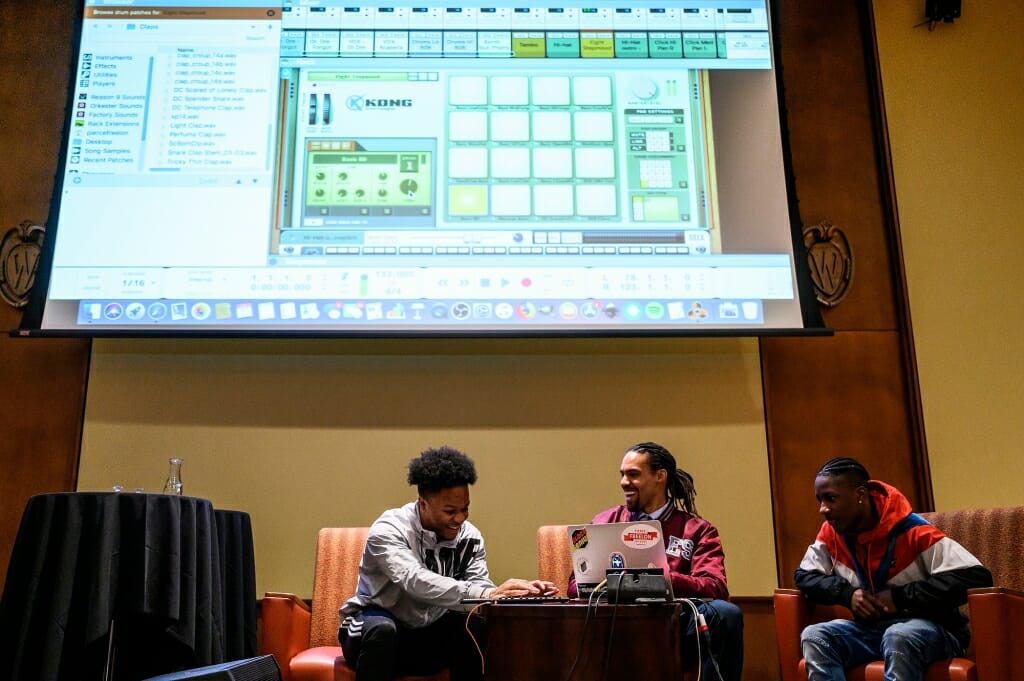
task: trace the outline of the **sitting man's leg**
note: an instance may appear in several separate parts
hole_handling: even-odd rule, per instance
[[[399,624],[387,610],[366,607],[357,615],[345,619],[339,631],[339,638],[347,665],[355,670],[357,681],[391,681],[396,674],[430,675],[451,667],[451,681],[479,681],[482,677],[480,657],[473,639],[465,631],[466,613],[452,612],[426,627],[412,628]],[[469,623],[481,651],[484,645],[484,620],[474,617]]]
[[[709,602],[704,602],[698,605],[698,611],[704,616],[711,639],[711,659],[718,665],[718,675],[706,663],[702,677],[708,681],[718,681],[719,674],[722,681],[740,681],[742,676],[743,658],[743,618],[741,609],[734,604],[723,600],[716,600]]]
[[[851,620],[839,619],[808,626],[801,633],[801,648],[809,681],[845,681],[845,670],[872,661],[882,659],[881,644],[881,636],[888,624],[865,625]]]
[[[402,635],[400,626],[387,610],[373,608],[366,608],[356,615],[345,618],[339,631],[339,639],[347,665],[356,671],[357,681],[391,681],[395,673],[395,664]]]
[[[451,681],[483,681],[481,653],[485,648],[485,621],[479,617],[471,617],[468,621],[472,635],[466,633],[467,613],[452,611],[427,627],[405,630],[403,644],[403,661],[398,670],[404,673],[431,674],[449,667]]]
[[[891,624],[882,636],[881,649],[885,665],[885,673],[884,677],[886,681],[919,681],[923,678],[927,666],[933,662],[954,657],[963,654],[963,647],[947,630],[931,621],[922,619],[910,619]]]

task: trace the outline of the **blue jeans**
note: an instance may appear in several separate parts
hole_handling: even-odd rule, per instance
[[[928,664],[963,654],[962,647],[953,635],[944,628],[931,621],[917,618],[903,618],[864,622],[840,619],[808,626],[801,634],[801,646],[809,681],[845,681],[845,670],[876,660],[884,661],[884,681],[921,681]]]

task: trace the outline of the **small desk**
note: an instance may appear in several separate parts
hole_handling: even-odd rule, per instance
[[[129,681],[179,669],[200,666],[255,655],[255,590],[251,529],[247,513],[214,511],[210,500],[159,494],[108,493],[60,493],[33,496],[28,502],[17,534],[0,605],[0,678],[12,681],[99,680],[103,675],[112,623],[115,648],[114,679]]]
[[[675,603],[612,606],[605,604],[592,608],[579,661],[572,677],[573,681],[599,681],[603,679],[642,679],[646,681],[679,681],[683,676],[681,637],[680,605]],[[521,681],[525,679],[565,679],[579,650],[587,609],[587,603],[545,604],[503,604],[499,603],[485,605],[481,612],[487,621],[487,648],[485,658],[485,681]],[[607,676],[603,672],[611,633],[611,646]]]

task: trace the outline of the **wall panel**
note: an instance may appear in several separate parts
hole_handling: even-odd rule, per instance
[[[5,332],[19,325],[21,312],[0,300],[0,388],[4,392],[0,407],[0,575],[4,575],[24,504],[33,493],[72,490],[75,486],[90,347],[89,340],[26,340],[9,338]],[[0,148],[4,149],[0,166],[0,236],[26,220],[41,224],[46,220],[62,124],[71,28],[71,14],[50,3],[0,2]]]
[[[805,226],[828,221],[844,231],[852,253],[853,273],[848,294],[836,305],[823,311],[825,323],[837,332],[833,338],[765,338],[760,342],[780,586],[791,585],[793,570],[821,522],[811,491],[814,474],[826,459],[842,455],[860,459],[873,475],[901,487],[919,510],[932,508],[913,346],[900,253],[900,239],[894,201],[869,5],[862,0],[838,0],[826,3],[809,0],[784,0],[780,6],[780,44],[791,154],[801,217]]]

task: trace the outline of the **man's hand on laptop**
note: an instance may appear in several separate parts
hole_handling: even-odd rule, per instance
[[[486,598],[497,598],[533,596],[556,596],[559,588],[551,582],[540,580],[527,580],[512,578],[491,590],[487,593]]]

